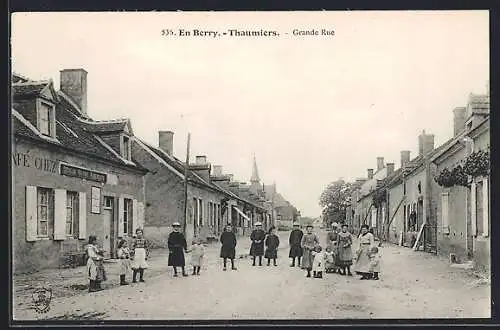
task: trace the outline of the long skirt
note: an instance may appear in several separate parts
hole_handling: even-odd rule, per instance
[[[143,248],[136,248],[135,251],[134,258],[132,264],[132,269],[144,269],[148,268],[148,265],[146,259],[146,250]]]
[[[220,256],[221,258],[225,258],[234,259],[235,257],[235,247],[222,245],[221,247]]]
[[[277,249],[275,248],[267,248],[264,255],[265,258],[274,259],[278,258],[277,257]]]
[[[338,255],[336,263],[338,266],[343,267],[352,265],[352,250],[350,246],[348,247],[339,247],[338,250]]]
[[[120,263],[119,274],[121,275],[125,275],[131,271],[131,260],[129,259],[120,259]]]
[[[184,252],[182,247],[175,247],[170,250],[170,251],[168,259],[168,266],[180,267],[184,267],[185,265],[185,259]]]
[[[303,253],[303,250],[300,244],[294,244],[290,246],[290,248],[289,257],[292,258],[298,257],[302,257]]]
[[[102,260],[98,261],[94,261],[93,259],[89,258],[87,261],[87,272],[89,280],[106,281],[107,279],[106,273],[103,265],[103,261]]]
[[[303,249],[302,266],[302,267],[307,269],[310,268],[310,270],[313,266],[314,257],[312,254],[312,250],[307,249]]]
[[[368,252],[369,252],[370,246],[371,245],[365,244],[367,245],[362,245],[361,250],[356,261],[355,267],[355,271],[361,273],[366,273],[370,272],[370,260]]]
[[[264,254],[264,243],[256,243],[252,242],[250,250],[250,256],[263,256]]]

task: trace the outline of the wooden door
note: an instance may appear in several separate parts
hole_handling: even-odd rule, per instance
[[[114,222],[114,197],[104,196],[104,205],[102,215],[102,235],[103,247],[105,251],[104,258],[110,258],[114,256],[114,247],[115,243],[113,226]]]

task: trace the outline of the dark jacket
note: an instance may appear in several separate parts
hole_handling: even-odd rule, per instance
[[[234,259],[235,257],[235,247],[237,243],[236,236],[233,232],[228,232],[226,231],[221,234],[220,241],[222,244],[221,248],[220,255],[221,258],[225,258]]]
[[[257,229],[253,231],[252,232],[250,238],[252,242],[250,250],[250,255],[253,256],[263,256],[264,254],[264,242],[266,235],[265,231],[261,229]],[[255,242],[259,240],[259,243]]]
[[[289,237],[289,241],[290,249],[289,256],[290,258],[301,257],[303,253],[301,245],[301,241],[304,234],[302,230],[298,229],[293,229],[295,230],[292,230]]]
[[[169,251],[168,266],[185,266],[185,260],[184,253],[187,249],[187,243],[185,238],[183,234],[179,232],[173,232],[169,235],[167,244]]]
[[[279,246],[280,242],[278,236],[274,234],[270,234],[266,236],[265,241],[266,250],[265,253],[265,258],[273,258],[271,259],[277,258],[277,250]]]

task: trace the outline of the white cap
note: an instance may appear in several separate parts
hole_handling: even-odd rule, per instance
[[[332,225],[332,227],[338,227],[338,223],[337,222],[333,222]]]
[[[256,221],[255,226],[260,226],[263,224],[261,222],[257,222]]]
[[[180,227],[181,226],[179,222],[175,222],[171,225],[174,226],[179,226]]]

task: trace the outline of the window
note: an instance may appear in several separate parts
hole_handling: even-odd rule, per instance
[[[101,201],[101,188],[99,187],[91,187],[91,212],[95,214],[99,214],[101,213],[100,209]]]
[[[104,208],[107,209],[112,209],[113,207],[113,197],[105,196],[104,199]]]
[[[199,214],[199,223],[200,227],[203,227],[203,201],[200,199],[198,199],[199,207],[198,216]]]
[[[449,234],[449,193],[446,192],[441,194],[441,222],[443,233],[444,234]]]
[[[126,160],[130,160],[130,142],[129,137],[125,136],[124,135],[122,139],[123,143],[122,150],[122,155]]]
[[[199,226],[199,222],[198,209],[198,202],[197,198],[193,198],[193,205],[194,207],[193,214],[195,221],[195,225],[198,226]]]
[[[38,101],[38,126],[39,130],[43,135],[50,136],[54,136],[53,132],[55,128],[54,121],[55,121],[54,110],[53,105],[46,103],[42,101]]]
[[[53,190],[45,188],[37,188],[37,235],[40,237],[48,237],[49,227],[49,221],[53,215],[52,208],[53,210]]]
[[[67,191],[66,202],[66,236],[71,236],[71,238],[74,234],[75,222],[78,218],[78,194],[77,192]]]
[[[131,223],[132,219],[132,207],[133,203],[131,199],[124,198],[124,206],[123,225],[123,233],[125,234],[129,232],[129,227]]]

